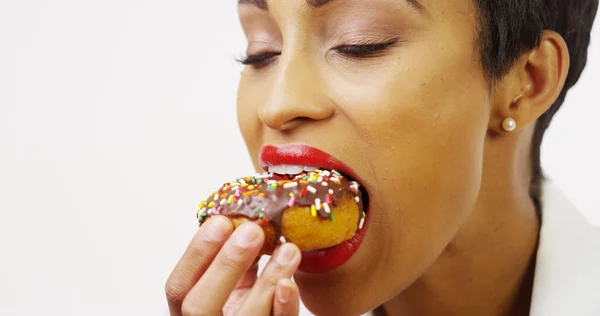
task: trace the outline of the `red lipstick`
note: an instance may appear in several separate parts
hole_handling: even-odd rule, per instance
[[[341,161],[329,154],[318,149],[304,145],[297,145],[272,146],[265,146],[261,149],[259,157],[259,163],[264,170],[267,170],[269,166],[280,165],[295,165],[312,166],[327,169],[334,169],[357,181],[362,184],[361,181],[353,170]],[[365,222],[362,229],[358,229],[354,236],[341,244],[325,249],[307,252],[302,252],[302,260],[298,270],[308,273],[324,273],[332,270],[346,263],[358,249],[364,238],[366,231],[369,215],[367,210],[365,210],[366,215]]]

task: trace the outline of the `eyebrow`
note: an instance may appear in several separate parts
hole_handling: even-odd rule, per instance
[[[267,0],[239,0],[239,4],[249,4],[254,5],[264,10],[268,10]],[[312,7],[319,7],[325,5],[333,0],[305,0],[308,5]],[[409,4],[416,8],[419,11],[424,11],[425,8],[419,0],[406,0]]]

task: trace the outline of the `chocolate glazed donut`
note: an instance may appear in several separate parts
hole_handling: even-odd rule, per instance
[[[364,223],[365,215],[359,189],[360,185],[355,181],[351,181],[335,170],[316,170],[291,176],[266,173],[250,177],[239,178],[235,181],[227,183],[200,203],[197,214],[200,225],[212,216],[221,215],[228,216],[236,227],[247,221],[253,221],[261,226],[265,233],[265,243],[260,254],[271,254],[279,243],[294,242],[302,252],[328,248],[339,244],[353,237],[357,229],[361,229]]]

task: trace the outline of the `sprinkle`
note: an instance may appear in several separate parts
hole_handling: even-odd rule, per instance
[[[233,202],[234,196],[232,195],[230,195],[227,201],[228,206],[229,205]]]
[[[238,203],[239,197],[240,196],[234,196],[234,201],[232,202],[237,203]]]
[[[318,191],[313,187],[309,185],[308,187],[307,185],[307,190],[314,194]]]
[[[311,182],[304,180],[303,180],[298,181],[302,184],[307,184]]]
[[[224,197],[220,202],[219,204],[222,205],[226,204],[227,201]]]
[[[364,216],[362,219],[361,217],[358,228],[361,229],[363,228],[365,219]]]
[[[212,202],[210,202],[208,206],[210,208],[214,207],[215,203],[214,201]]]
[[[356,195],[355,200],[358,204],[360,202],[360,198],[357,196]]]
[[[276,190],[276,186],[273,185],[269,185],[267,188],[267,189],[272,191]]]
[[[219,194],[217,193],[214,194],[214,199],[212,200],[217,201],[219,197]]]
[[[324,181],[320,184],[323,184],[321,185],[327,187],[328,185],[328,183]]]
[[[254,190],[255,188],[255,186],[253,185],[249,185],[248,188],[250,190]]]
[[[307,187],[304,187],[301,192],[300,195],[300,197],[304,197],[306,195],[307,191]]]
[[[326,199],[328,204],[332,204],[333,203],[332,200],[332,196],[331,194],[327,194]]]
[[[264,193],[259,193],[259,196],[264,197],[267,195]]]
[[[340,174],[337,170],[333,169],[330,171],[333,172],[335,175],[340,176],[341,176],[341,172]]]
[[[224,193],[220,195],[220,198],[225,198],[227,195],[227,193]]]
[[[197,213],[201,215],[204,214],[205,214],[206,210],[206,208],[203,208]]]
[[[319,210],[321,209],[321,200],[319,198],[315,199],[315,201],[316,209]]]
[[[322,182],[323,181],[323,177],[321,176],[319,176],[317,180],[317,182]]]
[[[255,195],[259,193],[259,191],[257,190],[252,190],[254,191],[250,191],[243,193],[243,195],[244,197],[252,195]]]
[[[240,195],[241,194],[239,189],[235,191],[234,195],[235,197],[239,197]]]
[[[328,171],[326,170],[322,172],[322,175],[327,177],[330,176],[331,173]]]
[[[334,219],[332,212],[331,214],[330,212],[329,217],[330,221],[333,221]]]
[[[237,202],[238,205],[242,205],[243,201],[242,199],[239,199]]]
[[[261,219],[263,220],[262,221],[266,223],[270,221],[267,219],[269,218],[265,217]]]
[[[253,211],[256,213],[258,213],[260,210],[260,208],[257,208]]]
[[[289,207],[293,207],[295,203],[295,199],[296,201],[295,197],[292,196],[289,201],[288,206]]]
[[[286,241],[286,240],[284,236],[281,236],[280,239],[279,239],[282,244],[287,242]]]
[[[315,206],[313,204],[311,207],[311,215],[314,217],[318,216],[317,215],[317,211]]]
[[[239,179],[241,180],[237,181],[243,185],[247,183],[246,182],[244,179]]]
[[[259,216],[260,219],[263,219],[265,215],[263,215],[265,214],[261,212]]]
[[[257,184],[261,184],[263,181],[263,179],[261,178],[257,178],[257,182],[256,180]]]
[[[326,213],[330,214],[331,212],[331,210],[328,203],[323,203],[323,208],[325,209]]]
[[[277,181],[275,180],[267,180],[267,184],[271,185],[276,184],[277,184]]]
[[[293,188],[298,186],[298,182],[288,182],[290,183],[286,183],[282,186],[287,189],[288,188]]]
[[[352,181],[352,182],[358,189],[360,186],[360,184],[356,181]]]

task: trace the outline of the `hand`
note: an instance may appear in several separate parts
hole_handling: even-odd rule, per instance
[[[198,315],[273,315],[278,316],[299,315],[299,290],[291,278],[299,265],[301,257],[299,249],[293,243],[285,243],[278,247],[259,278],[257,280],[258,263],[257,256],[264,243],[264,232],[258,225],[248,222],[243,224],[233,232],[233,225],[230,220],[222,216],[216,216],[204,223],[197,232],[184,254],[170,275],[165,288],[171,315],[193,316]]]

